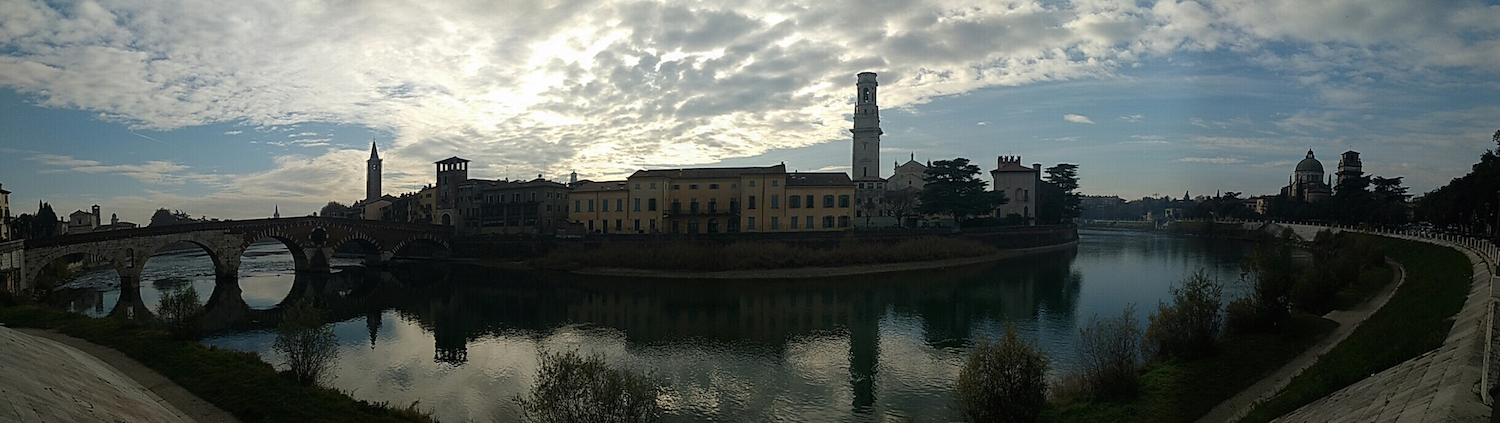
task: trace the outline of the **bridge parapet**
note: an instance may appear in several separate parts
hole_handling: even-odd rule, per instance
[[[6,243],[18,264],[7,267],[0,261],[0,275],[4,275],[4,289],[14,293],[31,291],[42,268],[52,261],[68,256],[85,254],[106,260],[120,273],[122,285],[139,284],[141,266],[157,251],[169,244],[187,242],[203,248],[213,262],[220,282],[237,280],[241,255],[252,243],[265,238],[277,239],[292,252],[297,272],[329,271],[328,262],[335,249],[347,242],[359,242],[375,249],[370,261],[382,262],[391,258],[397,250],[413,242],[429,241],[450,249],[451,228],[434,225],[312,217],[299,218],[208,222],[69,235]]]

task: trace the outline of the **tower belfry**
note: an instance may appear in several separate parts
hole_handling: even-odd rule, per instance
[[[366,201],[373,201],[381,197],[381,172],[382,160],[379,156],[375,142],[372,141],[372,146],[370,156],[367,162],[368,166],[367,171],[367,188]]]

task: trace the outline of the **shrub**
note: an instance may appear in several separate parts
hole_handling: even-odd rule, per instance
[[[1261,327],[1261,321],[1258,317],[1255,302],[1252,296],[1245,296],[1230,302],[1225,308],[1226,333],[1236,335],[1259,333],[1267,331],[1271,328]]]
[[[1241,279],[1252,283],[1252,289],[1245,304],[1250,306],[1253,311],[1246,320],[1243,305],[1237,310],[1239,314],[1234,325],[1236,333],[1248,333],[1269,332],[1280,326],[1290,315],[1291,292],[1296,283],[1297,277],[1290,249],[1287,245],[1280,243],[1275,245],[1258,247],[1242,265]]]
[[[1334,276],[1335,272],[1324,270],[1310,270],[1304,272],[1297,280],[1290,294],[1290,303],[1298,309],[1312,314],[1321,315],[1332,309],[1340,288],[1352,284],[1352,282],[1347,283]],[[1357,280],[1357,271],[1355,276]]]
[[[974,345],[955,385],[956,401],[968,420],[978,422],[1035,422],[1045,406],[1047,386],[1045,374],[1050,361],[1033,341],[1024,343],[1019,337],[1014,326],[1009,326],[1003,339],[997,344],[983,338]]]
[[[187,283],[168,292],[159,299],[157,318],[176,339],[196,339],[201,333],[202,322],[205,312],[198,293],[191,283]]]
[[[1159,303],[1157,311],[1151,314],[1143,348],[1145,354],[1153,360],[1164,361],[1175,359],[1191,360],[1212,355],[1215,341],[1221,332],[1223,323],[1222,304],[1222,285],[1208,276],[1205,271],[1199,270],[1185,279],[1181,286],[1171,288],[1173,304]]]
[[[526,397],[517,396],[513,399],[521,406],[527,420],[538,422],[653,422],[661,420],[662,410],[658,398],[663,389],[663,382],[657,377],[614,368],[605,362],[601,355],[592,355],[585,358],[572,351],[561,353],[543,352],[537,382]]]
[[[276,331],[277,335],[272,348],[282,355],[284,363],[293,379],[306,386],[314,385],[329,377],[338,357],[336,338],[331,327],[327,326],[323,311],[314,307],[310,299],[303,298],[290,307],[284,309]]]
[[[1118,318],[1100,319],[1097,315],[1092,317],[1079,334],[1079,341],[1076,349],[1082,370],[1083,381],[1088,391],[1094,398],[1105,401],[1128,399],[1136,396],[1139,385],[1138,364],[1141,332],[1133,305],[1128,305]]]

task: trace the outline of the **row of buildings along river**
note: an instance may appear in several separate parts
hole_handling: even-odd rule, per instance
[[[639,170],[624,180],[604,181],[579,180],[575,172],[567,183],[538,178],[531,180],[495,180],[470,178],[467,159],[452,157],[436,162],[436,182],[418,191],[395,196],[381,193],[381,159],[374,143],[367,164],[367,196],[334,217],[430,223],[454,226],[460,234],[503,234],[606,233],[615,234],[845,231],[858,226],[890,227],[920,225],[922,217],[887,205],[886,197],[898,191],[911,198],[924,187],[923,175],[930,164],[918,163],[913,155],[907,163],[893,163],[893,174],[882,178],[881,141],[876,73],[865,72],[858,75],[852,142],[852,175],[840,172],[788,172],[785,163],[758,167],[722,167]],[[1019,156],[1001,156],[991,173],[991,189],[1005,193],[1009,201],[995,212],[996,217],[1018,216],[1022,222],[1031,222],[1037,208],[1035,195],[1041,172],[1041,164],[1023,165]]]

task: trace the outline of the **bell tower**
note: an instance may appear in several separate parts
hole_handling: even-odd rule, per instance
[[[367,188],[366,201],[373,201],[381,197],[381,175],[382,159],[379,157],[376,145],[372,140],[372,147],[369,159],[367,161]]]
[[[880,127],[877,97],[878,84],[876,80],[876,73],[870,72],[858,73],[856,107],[853,119],[855,124],[851,130],[853,135],[851,179],[855,181],[881,179],[881,163],[879,158],[880,138],[883,133]]]

